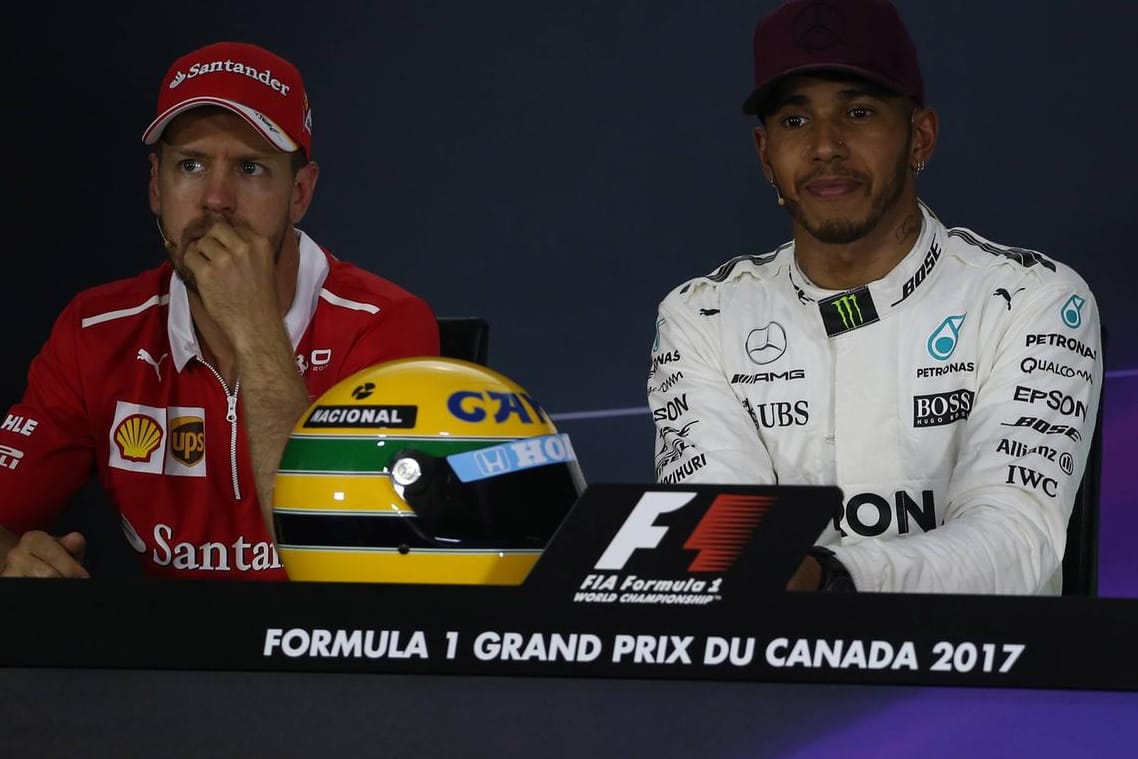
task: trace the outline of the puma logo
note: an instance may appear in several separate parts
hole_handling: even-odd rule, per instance
[[[169,354],[165,353],[159,358],[156,361],[146,349],[140,349],[135,357],[153,367],[159,381],[162,381],[160,366],[163,360],[167,358]]]
[[[1021,287],[1010,293],[1004,288],[998,288],[993,292],[993,296],[998,296],[1003,297],[1006,301],[1008,310],[1011,311],[1011,301],[1013,296],[1026,288]]]

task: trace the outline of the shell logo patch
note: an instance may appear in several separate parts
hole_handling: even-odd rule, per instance
[[[199,407],[157,407],[118,400],[109,434],[108,466],[117,469],[151,474],[198,477],[206,477],[205,453],[205,411]]]
[[[132,462],[148,462],[163,440],[164,430],[155,419],[143,414],[132,414],[118,423],[113,430],[113,439],[122,458]]]

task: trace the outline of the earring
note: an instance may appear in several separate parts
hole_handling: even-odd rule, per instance
[[[920,174],[924,170],[926,166],[926,162],[920,161],[913,167],[912,167],[915,174]]]

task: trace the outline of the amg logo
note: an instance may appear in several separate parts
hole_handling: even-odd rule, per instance
[[[804,369],[794,369],[783,372],[763,372],[752,374],[734,374],[730,382],[732,384],[751,384],[763,382],[768,382],[798,380],[806,378]]]
[[[307,428],[334,427],[363,427],[414,428],[417,414],[417,407],[409,405],[375,406],[318,406],[305,421],[303,426]]]
[[[968,417],[973,401],[974,393],[966,388],[944,393],[918,396],[913,397],[913,428],[946,425]]]

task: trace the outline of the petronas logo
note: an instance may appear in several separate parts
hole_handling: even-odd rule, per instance
[[[927,349],[930,356],[938,361],[945,361],[954,353],[959,337],[959,331],[965,319],[966,314],[948,316],[930,335],[927,342]]]

